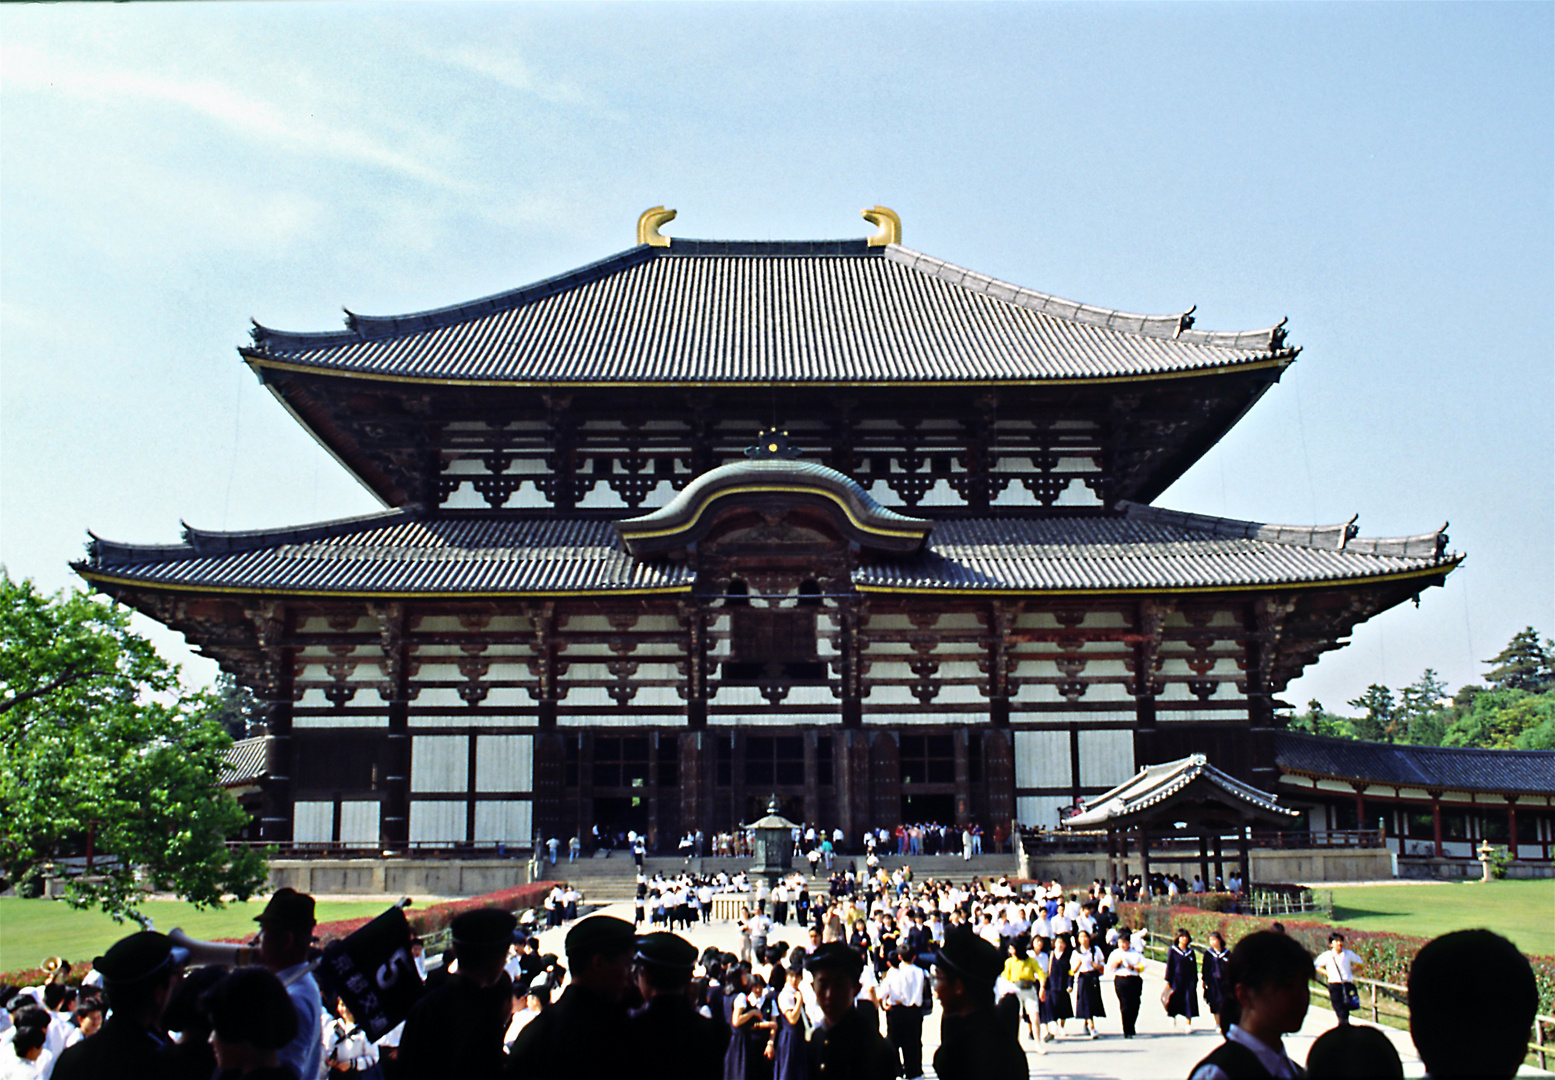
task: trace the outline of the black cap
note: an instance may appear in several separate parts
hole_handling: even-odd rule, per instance
[[[861,974],[864,962],[863,957],[855,950],[843,942],[834,941],[823,944],[808,956],[805,961],[805,968],[813,973],[828,970],[842,970],[856,978]]]
[[[565,937],[565,952],[575,961],[602,954],[609,955],[634,951],[637,941],[634,925],[621,919],[604,915],[591,915],[575,924]]]
[[[992,985],[1003,970],[1003,961],[998,949],[977,936],[969,927],[961,926],[947,932],[944,945],[936,950],[935,963],[952,971],[958,977],[969,983]]]
[[[513,935],[517,921],[514,915],[504,910],[488,907],[462,913],[453,918],[450,925],[453,941],[458,945],[473,948],[505,948],[513,942]]]
[[[637,939],[636,959],[643,964],[670,970],[689,971],[695,967],[698,954],[695,946],[680,936],[669,932],[653,932]]]
[[[93,965],[109,984],[130,984],[159,976],[187,961],[190,955],[188,950],[175,946],[167,936],[153,931],[142,931],[119,940],[103,955],[94,959]]]
[[[284,886],[272,895],[265,908],[254,921],[301,933],[309,933],[316,926],[314,897]]]

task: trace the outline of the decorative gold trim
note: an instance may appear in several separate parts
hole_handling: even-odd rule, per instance
[[[659,234],[659,227],[674,219],[677,215],[677,211],[660,205],[646,210],[640,215],[637,225],[637,244],[655,247],[669,247],[672,239]]]
[[[503,599],[515,597],[574,598],[586,599],[644,595],[664,595],[690,593],[692,586],[641,587],[624,589],[524,591],[438,591],[434,592],[392,591],[331,590],[212,585],[161,582],[122,577],[89,570],[78,570],[79,575],[91,582],[164,591],[218,595],[252,595],[362,599],[448,600],[471,599]]]
[[[1075,595],[1098,596],[1123,595],[1203,595],[1227,592],[1263,592],[1327,588],[1351,585],[1384,584],[1437,575],[1444,577],[1458,567],[1462,560],[1461,556],[1439,566],[1418,570],[1374,576],[1338,578],[1309,582],[1157,587],[1100,587],[1085,589],[973,589],[854,585],[856,592],[878,594],[980,596],[1064,596]]]
[[[616,381],[597,380],[549,381],[416,376],[354,371],[269,358],[246,350],[239,351],[250,366],[321,376],[420,385],[487,387],[508,387],[518,389],[588,389],[741,388],[764,389],[772,386],[817,388],[857,387],[861,388],[902,387],[1025,387],[1097,385],[1158,381],[1255,371],[1272,367],[1285,368],[1294,360],[1294,355],[1180,371],[1088,377],[1067,377],[1040,379],[938,380],[824,380],[782,382],[766,379],[716,381],[708,380]]]
[[[871,534],[907,538],[922,538],[929,531],[927,527],[920,530],[895,530],[867,525],[858,518],[842,498],[836,494],[819,487],[788,485],[745,484],[720,489],[704,498],[689,519],[683,524],[668,528],[649,531],[630,531],[622,521],[616,524],[624,539],[632,540],[649,539],[684,532],[694,527],[709,505],[714,501],[729,495],[745,493],[793,493],[817,495],[832,500],[858,529]]]
[[[861,215],[865,220],[877,226],[877,232],[867,239],[868,247],[881,247],[894,244],[899,246],[902,241],[902,227],[899,215],[887,207],[877,205],[872,208],[862,210]]]

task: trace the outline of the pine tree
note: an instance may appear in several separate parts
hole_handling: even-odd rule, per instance
[[[1373,741],[1397,742],[1402,733],[1401,714],[1393,693],[1387,686],[1373,683],[1361,697],[1347,701],[1351,707],[1363,710],[1364,715],[1351,722],[1358,738]]]
[[[1541,640],[1536,630],[1530,626],[1515,634],[1507,646],[1496,657],[1484,662],[1496,665],[1485,677],[1493,688],[1521,690],[1536,694],[1555,688],[1555,643],[1548,638]]]

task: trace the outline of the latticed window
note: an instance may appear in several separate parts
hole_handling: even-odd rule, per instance
[[[646,786],[648,774],[648,736],[596,736],[594,742],[593,785],[600,788],[629,788]]]
[[[802,786],[805,782],[803,738],[799,736],[749,736],[746,741],[745,769],[746,783],[754,785]]]
[[[903,734],[900,739],[899,754],[901,779],[903,784],[929,783],[955,783],[954,749],[952,737],[948,735],[915,735]]]
[[[736,608],[731,610],[731,659],[723,664],[721,673],[724,682],[745,684],[771,681],[812,682],[825,680],[826,667],[818,658],[816,616],[813,608],[789,609]]]

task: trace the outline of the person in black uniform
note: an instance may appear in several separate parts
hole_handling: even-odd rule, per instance
[[[594,914],[577,922],[566,935],[565,946],[572,980],[560,999],[524,1028],[512,1046],[506,1075],[514,1080],[569,1080],[576,1077],[629,1077],[641,1066],[632,1057],[626,1035],[626,1011],[622,1003],[627,993],[637,938],[632,923],[608,916]]]
[[[511,981],[504,967],[517,920],[511,913],[491,907],[460,914],[450,924],[459,968],[440,985],[424,994],[411,1010],[404,1027],[394,1070],[398,1080],[436,1080],[455,1076],[469,1080],[495,1080],[503,1071],[503,1039],[513,1011]]]
[[[212,1030],[211,1043],[221,1076],[235,1080],[289,1080],[297,1075],[292,1067],[280,1063],[279,1052],[294,1041],[300,1020],[293,1001],[278,977],[262,967],[246,967],[228,973],[200,996],[198,1003]]]
[[[112,1014],[96,1034],[65,1050],[58,1059],[52,1075],[60,1080],[162,1080],[168,1073],[167,1050],[170,1044],[160,1021],[189,954],[158,932],[144,931],[122,938],[92,964],[102,975]]]
[[[626,1027],[629,1042],[637,1059],[631,1075],[635,1080],[719,1080],[731,1031],[719,1022],[696,1014],[687,992],[697,957],[696,948],[680,936],[658,931],[639,938],[636,953],[637,983],[646,1003],[643,1009],[628,1019]]]
[[[823,945],[806,960],[806,967],[812,974],[814,991],[824,1018],[811,1034],[808,1045],[811,1080],[894,1080],[899,1071],[899,1058],[896,1049],[880,1035],[873,1010],[867,1012],[855,1007],[864,960],[858,952],[842,942],[830,942]]]
[[[935,952],[934,991],[944,1010],[940,1046],[933,1059],[936,1075],[942,1080],[1026,1080],[1029,1075],[1025,1055],[1019,1043],[1019,1030],[996,1019],[993,997],[994,986],[1004,964],[997,948],[977,937],[967,925],[947,930],[944,946]]]

